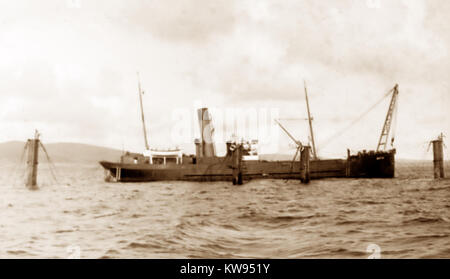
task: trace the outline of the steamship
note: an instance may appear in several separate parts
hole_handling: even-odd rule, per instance
[[[352,155],[349,150],[347,159],[319,159],[316,153],[306,88],[305,93],[307,105],[312,149],[308,146],[304,146],[292,137],[290,133],[277,121],[280,126],[297,145],[297,151],[293,160],[277,161],[260,160],[257,151],[257,140],[247,142],[231,141],[227,142],[226,155],[217,157],[213,140],[212,118],[207,108],[201,108],[197,110],[201,138],[194,141],[196,148],[195,156],[184,154],[181,149],[165,150],[157,150],[148,148],[142,102],[142,94],[139,82],[139,90],[140,104],[146,149],[143,153],[132,153],[128,152],[122,155],[119,162],[100,161],[101,166],[105,169],[105,180],[109,181],[124,182],[169,181],[175,180],[192,181],[231,181],[235,184],[241,184],[244,180],[269,178],[276,179],[305,179],[305,170],[306,166],[302,160],[296,160],[297,154],[310,149],[312,157],[308,162],[308,179],[328,178],[332,177],[337,178],[351,177],[356,178],[391,178],[395,176],[395,149],[386,150],[389,133],[398,93],[397,84],[387,95],[392,93],[392,97],[387,115],[376,151],[363,151]],[[240,147],[241,153],[235,156],[235,148]],[[238,167],[238,179],[235,173]]]

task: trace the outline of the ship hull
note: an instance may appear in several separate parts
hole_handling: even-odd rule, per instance
[[[129,163],[122,163],[102,161],[100,163],[106,171],[106,178],[116,181],[127,182],[168,181],[176,180],[189,181],[233,181],[233,173],[231,163],[226,157],[215,157],[199,163],[167,164]],[[310,160],[310,175],[311,179],[329,178],[391,178],[395,177],[395,150],[384,152],[371,152],[350,156],[346,159]],[[244,180],[273,178],[271,179],[301,179],[301,165],[299,161],[294,162],[290,161],[266,161],[243,161],[242,176]]]
[[[359,178],[395,178],[395,155],[396,151],[394,149],[389,151],[376,152],[372,151],[367,153],[365,152],[353,156],[349,156],[348,160],[348,177]]]
[[[213,162],[194,164],[169,164],[165,165],[145,164],[130,164],[102,161],[100,163],[107,172],[107,177],[116,181],[127,182],[166,181],[174,180],[193,181],[232,181],[233,175],[231,165],[224,161],[219,159]],[[244,161],[242,172],[242,176],[244,180],[273,178],[271,179],[301,179],[300,162],[282,161]],[[330,160],[316,160],[310,162],[310,177],[314,179],[332,177],[346,177],[347,160],[332,159]]]

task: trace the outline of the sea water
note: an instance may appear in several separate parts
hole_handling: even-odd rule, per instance
[[[252,180],[241,186],[233,186],[231,182],[206,182],[202,183],[184,182],[110,183],[103,181],[104,174],[100,165],[57,165],[56,181],[44,164],[39,166],[39,190],[31,191],[24,186],[22,173],[6,166],[0,168],[0,258],[370,258],[450,258],[450,180],[433,180],[431,162],[420,165],[398,165],[396,179],[331,179],[313,180],[307,186],[296,180]]]

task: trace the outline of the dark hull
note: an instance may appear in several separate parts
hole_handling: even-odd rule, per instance
[[[396,151],[395,149],[388,151],[384,152],[376,152],[372,151],[367,153],[366,152],[362,153],[353,156],[349,156],[348,161],[348,177],[361,178],[393,178],[395,175],[395,155]]]
[[[135,164],[110,162],[102,161],[100,163],[107,172],[107,178],[111,178],[116,181],[125,182],[166,181],[172,180],[195,181],[232,181],[233,178],[231,164],[227,157],[214,157],[199,163],[167,164],[157,164],[139,163]],[[342,178],[346,177],[355,178],[393,178],[395,175],[395,150],[384,152],[371,152],[350,156],[346,160],[340,159],[318,160],[314,160],[310,162],[310,179],[329,178]],[[300,162],[282,161],[243,161],[242,176],[244,180],[269,178],[276,179],[301,179]]]
[[[108,171],[108,175],[117,181],[126,182],[136,182],[155,181],[172,180],[195,181],[232,181],[233,178],[231,166],[221,158],[217,158],[217,160],[211,160],[207,163],[191,164],[169,164],[165,165],[137,164],[129,164],[101,161],[100,164]],[[276,161],[272,162],[266,161],[245,161],[243,165],[243,180],[267,178],[280,179],[300,179],[300,163],[288,161]],[[346,177],[346,172],[347,160],[319,160],[310,162],[310,177],[313,179],[331,177]]]

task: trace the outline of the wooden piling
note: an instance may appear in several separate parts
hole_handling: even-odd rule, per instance
[[[436,179],[440,178],[444,178],[444,166],[443,145],[443,136],[439,136],[437,140],[432,141],[433,149],[433,153],[434,173],[434,178]]]
[[[242,175],[242,153],[243,149],[242,144],[235,144],[235,146],[232,151],[232,179],[233,185],[241,185],[243,184]]]
[[[351,154],[349,149],[347,149],[347,154],[346,169],[346,177],[350,177],[351,166],[350,161],[351,163]]]
[[[28,139],[27,147],[28,147],[27,173],[27,181],[26,186],[30,189],[37,189],[37,181],[38,159],[38,154],[40,141],[39,140],[39,135],[36,131],[35,138],[33,139]]]
[[[306,184],[310,182],[310,159],[311,147],[309,146],[304,146],[302,150],[301,149],[301,154],[300,159],[301,157],[301,164],[300,162],[301,168],[301,174],[300,179],[302,183]]]
[[[116,182],[120,182],[121,180],[121,169],[122,168],[118,167],[116,169],[116,178],[115,176]]]

